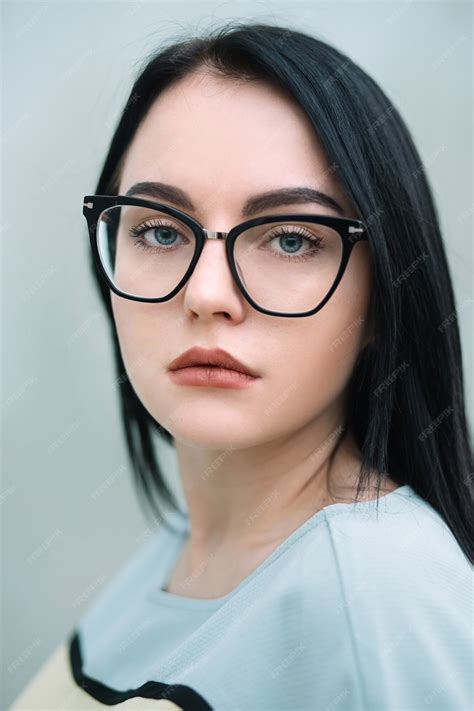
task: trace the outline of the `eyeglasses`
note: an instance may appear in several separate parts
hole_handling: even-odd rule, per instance
[[[113,292],[124,298],[146,302],[163,302],[172,298],[181,290],[192,274],[207,239],[224,239],[229,268],[237,285],[247,301],[257,310],[268,315],[286,317],[300,317],[313,315],[326,304],[341,280],[354,245],[358,241],[368,239],[363,222],[354,219],[316,214],[287,214],[258,217],[238,224],[227,233],[206,230],[198,221],[179,209],[153,201],[128,196],[90,195],[84,197],[83,213],[87,221],[94,261],[101,276]]]

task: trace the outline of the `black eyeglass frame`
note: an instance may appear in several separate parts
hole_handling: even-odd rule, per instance
[[[117,195],[86,195],[83,199],[83,213],[87,222],[93,256],[96,267],[110,289],[117,295],[131,300],[143,302],[162,302],[170,300],[181,290],[192,274],[203,249],[206,239],[224,239],[228,264],[235,281],[244,298],[259,312],[274,316],[287,317],[301,317],[313,315],[323,308],[334,292],[342,278],[348,263],[354,244],[359,241],[369,239],[363,221],[350,218],[315,214],[290,213],[257,217],[237,224],[229,232],[209,231],[199,221],[177,208],[147,199]],[[342,256],[340,266],[333,283],[323,300],[313,309],[303,312],[292,313],[272,311],[261,306],[255,302],[247,291],[238,274],[234,259],[233,249],[236,238],[246,229],[265,223],[281,222],[288,220],[327,225],[338,233],[342,241]],[[122,291],[112,281],[106,271],[100,256],[97,240],[96,227],[102,214],[106,209],[122,205],[134,206],[155,209],[180,219],[192,230],[196,238],[196,248],[188,269],[176,287],[165,297],[138,297]]]

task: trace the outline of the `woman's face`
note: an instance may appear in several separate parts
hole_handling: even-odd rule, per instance
[[[356,243],[341,283],[323,309],[311,316],[300,318],[275,317],[258,312],[245,299],[234,282],[227,263],[224,240],[207,241],[193,274],[179,293],[166,303],[135,302],[112,294],[112,304],[123,360],[132,385],[149,413],[180,442],[213,449],[243,448],[290,436],[305,426],[336,423],[343,410],[343,393],[358,354],[369,338],[367,315],[370,293],[370,254],[367,241]],[[241,209],[247,199],[259,193],[285,187],[310,186],[330,195],[343,206],[346,218],[357,216],[337,181],[334,166],[329,165],[311,125],[304,111],[283,93],[263,82],[244,82],[197,73],[179,81],[163,92],[151,107],[127,152],[118,192],[123,195],[133,184],[143,181],[158,181],[174,185],[188,194],[197,211],[186,210],[208,230],[227,231],[243,220]],[[167,373],[170,362],[193,345],[222,347],[261,375],[245,390],[186,386],[173,382]],[[260,214],[309,213],[340,216],[335,209],[317,204],[296,202],[265,210]],[[173,201],[159,200],[177,208]]]

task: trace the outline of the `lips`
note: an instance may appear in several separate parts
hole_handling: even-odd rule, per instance
[[[216,366],[233,370],[255,377],[259,377],[255,371],[221,348],[209,349],[198,347],[193,347],[182,354],[170,363],[169,368],[171,371],[194,366]]]

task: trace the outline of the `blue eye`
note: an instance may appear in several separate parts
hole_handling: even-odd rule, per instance
[[[168,224],[160,220],[153,223],[144,223],[138,226],[130,228],[130,235],[137,238],[134,244],[144,249],[161,250],[167,251],[167,244],[169,250],[175,247],[174,241],[176,240],[176,236],[182,236],[178,229],[173,224]],[[149,232],[153,232],[153,244],[147,241],[145,235]]]

